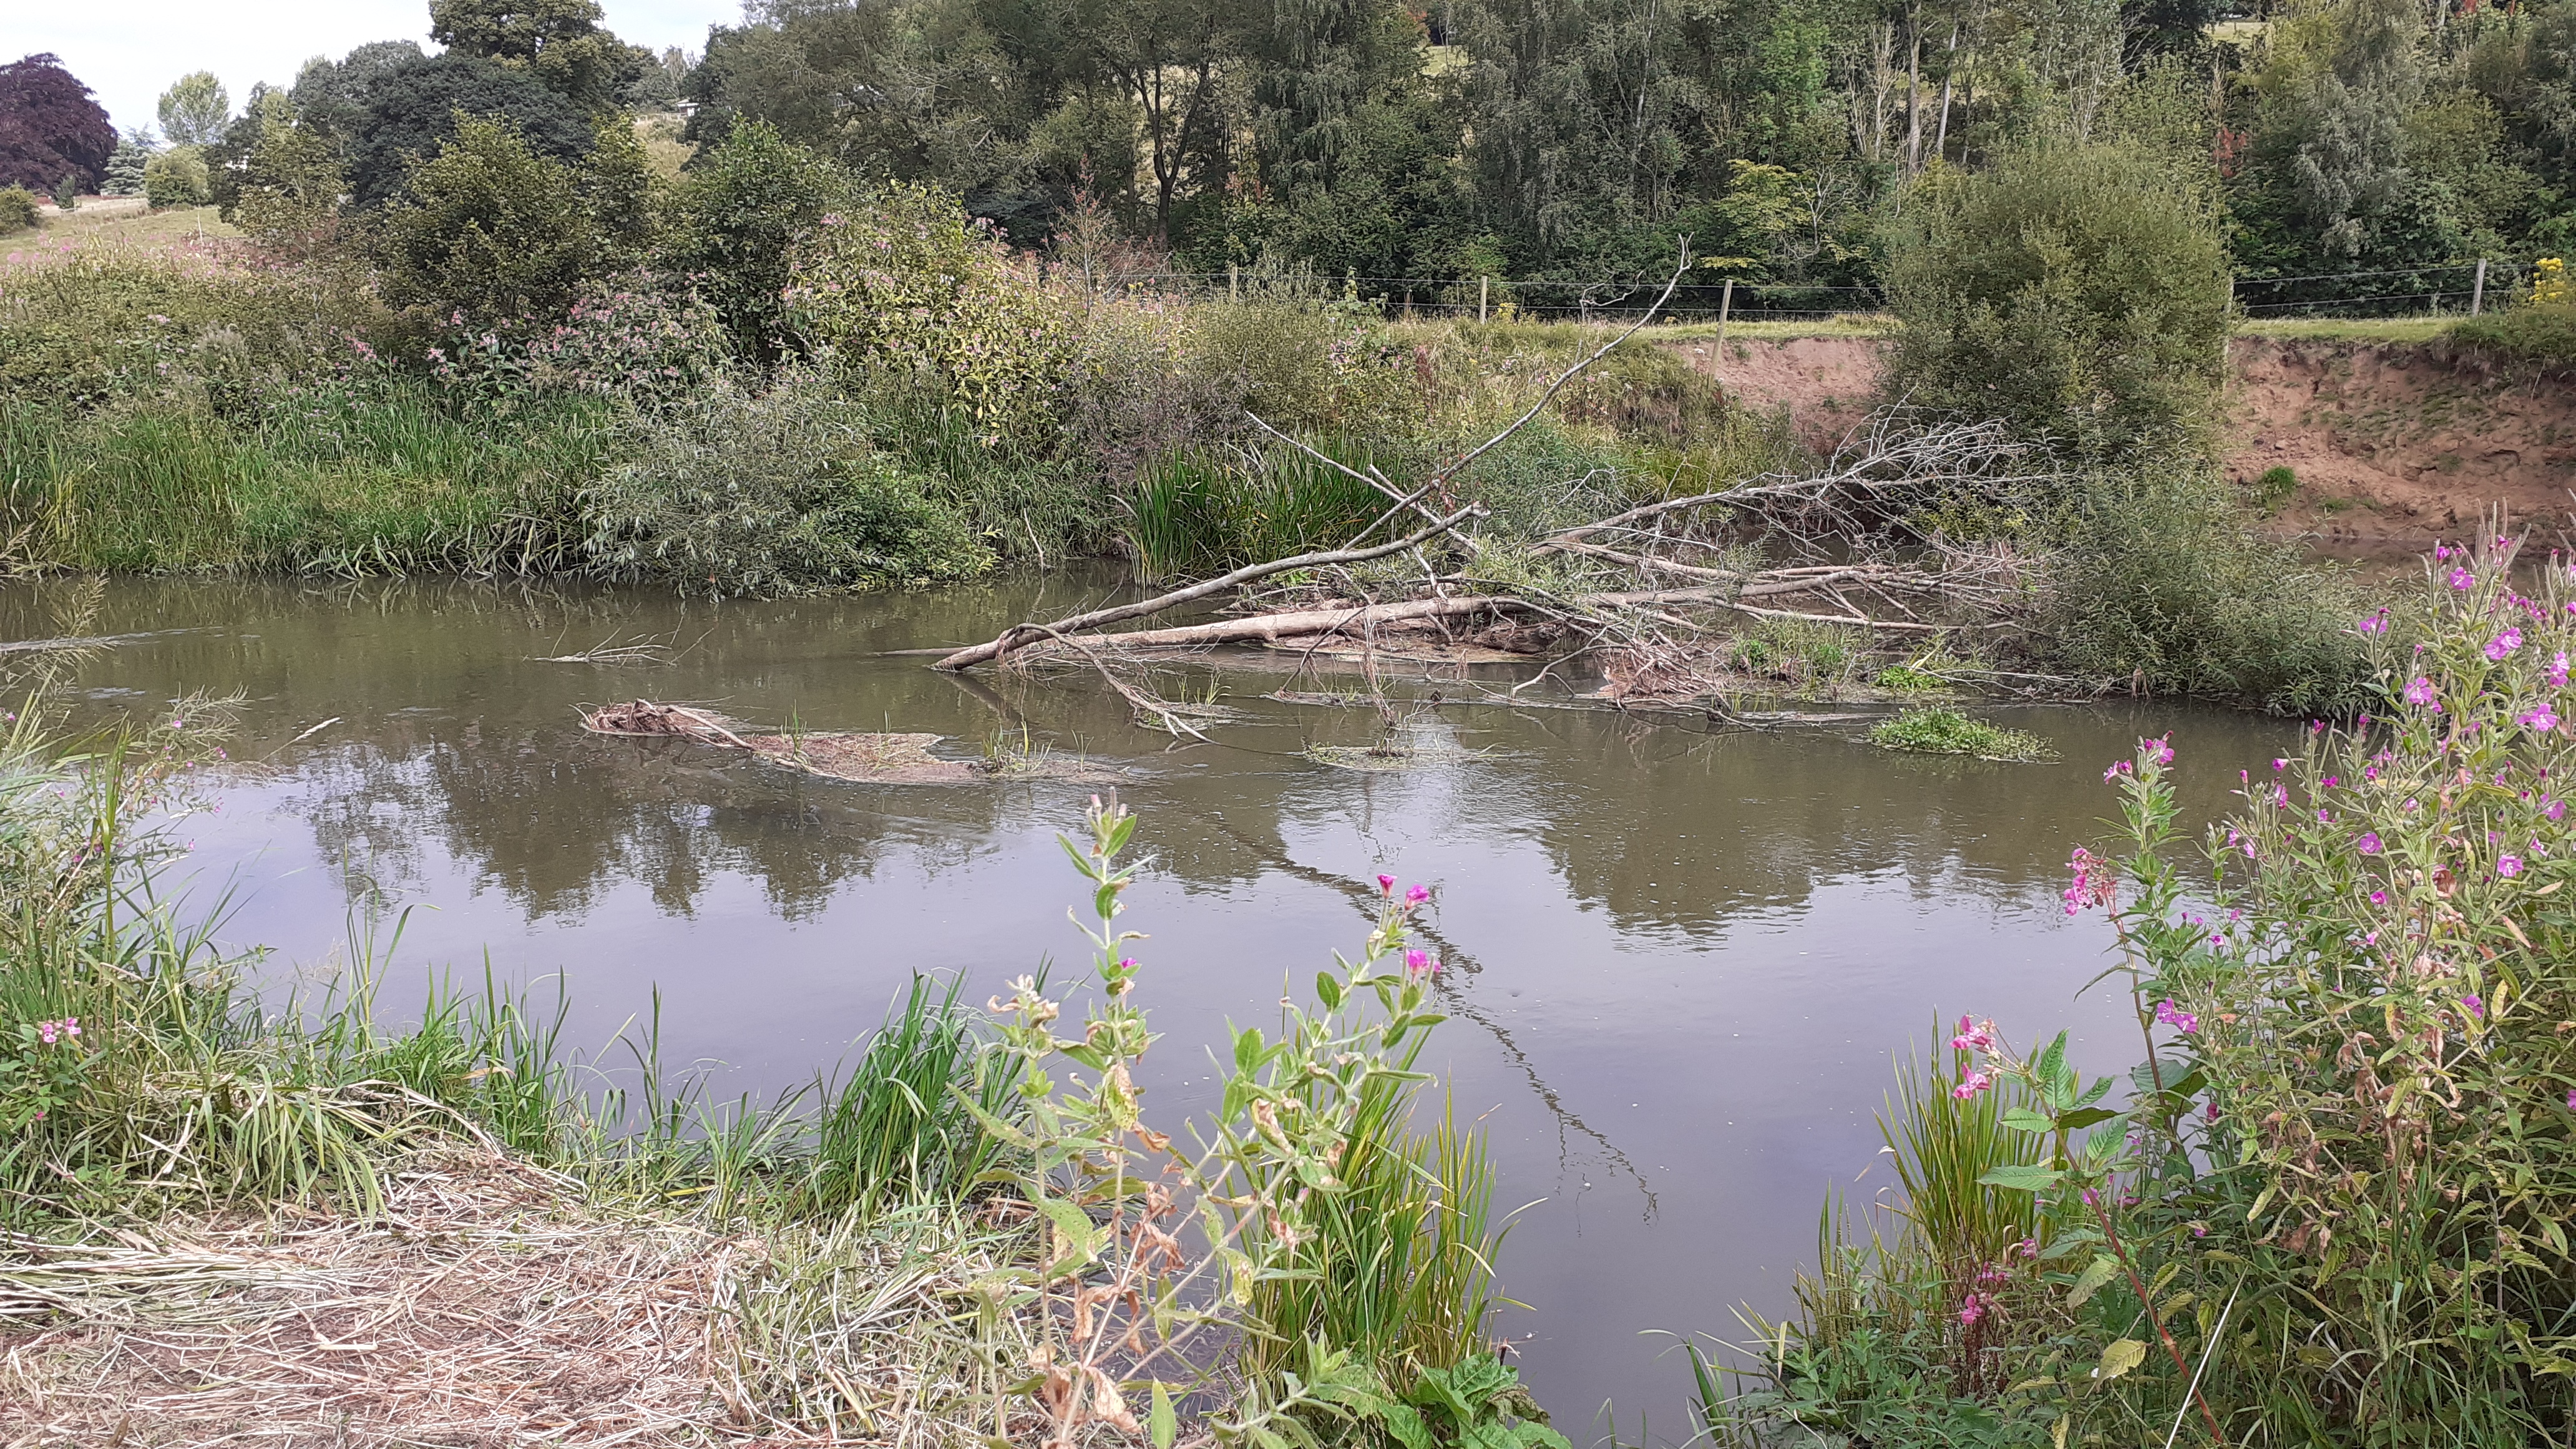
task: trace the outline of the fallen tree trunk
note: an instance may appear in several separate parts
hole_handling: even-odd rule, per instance
[[[1320,551],[1250,566],[1154,598],[1096,610],[1044,625],[1018,624],[992,641],[955,651],[934,662],[934,669],[957,672],[1039,641],[1163,611],[1279,572],[1373,560],[1411,548],[1484,511],[1472,502],[1447,517],[1436,519],[1418,532],[1393,542],[1368,548]]]
[[[1367,630],[1385,624],[1488,613],[1526,613],[1562,617],[1565,611],[1509,595],[1481,595],[1330,608],[1293,610],[1192,625],[1111,633],[1047,634],[1022,648],[1040,651],[1052,644],[1124,647],[1191,647],[1238,643],[1269,643]],[[1684,604],[1711,604],[1753,616],[1845,624],[1857,627],[1903,631],[1937,632],[1948,626],[1746,606],[1736,601],[1745,594],[1805,592],[1803,585],[1768,590],[1757,584],[1753,589],[1693,588],[1608,592],[1576,596],[1567,602],[1575,610]]]

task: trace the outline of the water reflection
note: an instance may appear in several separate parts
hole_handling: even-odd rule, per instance
[[[959,969],[978,998],[1047,955],[1078,960],[1064,911],[1074,892],[1052,836],[1078,819],[1085,787],[1034,781],[955,788],[841,785],[679,742],[596,738],[577,729],[577,705],[638,696],[705,704],[765,725],[938,731],[964,752],[1008,731],[1120,770],[1157,861],[1131,897],[1159,1031],[1151,1110],[1173,1115],[1201,1104],[1221,1022],[1258,1019],[1365,932],[1379,870],[1430,883],[1451,1013],[1430,1054],[1492,1136],[1506,1207],[1530,1201],[1503,1262],[1530,1381],[1573,1430],[1613,1398],[1624,1434],[1683,1439],[1686,1376],[1640,1330],[1729,1327],[1738,1301],[1781,1312],[1829,1185],[1868,1198],[1890,1053],[1927,1039],[1937,1013],[1990,1012],[2025,1036],[2065,1024],[2099,1068],[2133,1057],[2121,1002],[2070,998],[2099,965],[2099,938],[2055,909],[2065,855],[2115,803],[2097,773],[2142,730],[2175,727],[2190,811],[2216,812],[2238,767],[2275,753],[2284,725],[2156,705],[2014,711],[2070,763],[2025,768],[1892,757],[1830,734],[1753,735],[1565,709],[1443,703],[1435,718],[1470,755],[1434,769],[1374,774],[1315,765],[1300,750],[1370,737],[1372,714],[1267,701],[1293,661],[1238,656],[1216,677],[1247,717],[1202,746],[1136,727],[1123,703],[1083,675],[949,679],[891,651],[958,643],[1109,595],[1116,580],[1085,576],[913,594],[714,608],[636,594],[425,583],[324,587],[222,582],[112,586],[78,629],[117,638],[78,671],[94,714],[205,692],[246,697],[224,814],[192,824],[201,887],[236,886],[232,932],[309,966],[334,950],[353,902],[417,903],[404,948],[414,965],[569,981],[572,1040],[601,1043],[660,996],[667,1061],[721,1063],[718,1091],[767,1090],[803,1079],[871,1025],[912,969]],[[0,640],[63,633],[64,587],[0,589]],[[668,668],[547,662],[606,638],[652,636],[680,649]]]

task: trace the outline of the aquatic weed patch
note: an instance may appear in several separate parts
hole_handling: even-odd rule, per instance
[[[1996,725],[1945,707],[1909,708],[1871,728],[1866,738],[1881,748],[1902,752],[1966,756],[2002,762],[2038,762],[2056,758],[2055,748],[2037,735]]]

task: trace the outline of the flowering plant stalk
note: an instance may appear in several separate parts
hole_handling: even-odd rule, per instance
[[[1313,1010],[1290,1002],[1277,1040],[1256,1029],[1232,1030],[1219,1109],[1184,1146],[1145,1122],[1135,1071],[1155,1039],[1134,993],[1145,968],[1127,949],[1144,936],[1116,925],[1136,865],[1121,860],[1138,822],[1114,797],[1091,802],[1085,844],[1063,843],[1092,888],[1091,941],[1100,996],[1075,1037],[1056,1034],[1061,1008],[1025,976],[993,1002],[1006,1048],[1022,1057],[1027,1124],[1014,1127],[968,1102],[987,1128],[1027,1154],[1014,1183],[1046,1228],[1043,1258],[1013,1283],[1009,1306],[1035,1311],[1040,1333],[1024,1385],[1047,1422],[1047,1445],[1071,1445],[1086,1426],[1105,1425],[1169,1449],[1180,1431],[1174,1401],[1212,1381],[1224,1342],[1257,1329],[1244,1316],[1258,1281],[1290,1272],[1316,1197],[1346,1190],[1338,1172],[1364,1105],[1389,1088],[1426,1079],[1412,1065],[1439,1013],[1430,1009],[1431,958],[1407,945],[1407,921],[1428,892],[1397,893],[1388,878],[1379,920],[1356,962],[1341,958],[1315,978]],[[1245,1387],[1231,1413],[1205,1426],[1207,1442],[1280,1444],[1293,1415],[1380,1421],[1400,1438],[1420,1420],[1347,1350],[1309,1341],[1300,1372]]]

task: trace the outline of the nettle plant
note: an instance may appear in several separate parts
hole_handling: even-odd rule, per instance
[[[2047,1227],[2030,1247],[2073,1311],[2113,1283],[2128,1289],[2099,1361],[2051,1381],[2080,1396],[2157,1358],[2172,1366],[2171,1408],[2196,1415],[2217,1442],[2226,1398],[2265,1422],[2373,1427],[2467,1422],[2508,1437],[2565,1429],[2576,1406],[2576,1267],[2565,1226],[2576,1213],[2576,903],[2564,889],[2576,868],[2566,795],[2576,760],[2566,697],[2576,645],[2576,572],[2554,555],[2544,569],[2515,568],[2516,541],[2498,536],[2469,549],[2438,549],[2419,599],[2357,621],[2396,713],[2307,729],[2299,749],[2240,775],[2241,811],[2209,833],[2205,919],[2170,859],[2179,846],[2168,741],[2148,740],[2105,774],[2123,797],[2122,850],[2109,858],[2076,851],[2066,909],[2107,911],[2148,1054],[2116,1109],[2109,1078],[2084,1084],[2067,1061],[2065,1034],[2028,1056],[2013,1052],[1989,1023],[1963,1024],[1956,1044],[1983,1054],[1962,1094],[2012,1082],[2022,1097],[2004,1120],[2048,1144],[2043,1162],[1994,1168],[1982,1180],[2038,1195]],[[1984,1313],[1972,1292],[1962,1322]]]
[[[968,1102],[987,1128],[1026,1155],[1012,1185],[1045,1223],[1041,1259],[1015,1276],[991,1306],[1031,1317],[1039,1334],[1021,1385],[1045,1419],[1048,1446],[1071,1446],[1095,1425],[1139,1435],[1166,1449],[1181,1436],[1180,1401],[1221,1386],[1234,1347],[1265,1329],[1248,1315],[1259,1282],[1298,1272],[1296,1248],[1312,1234],[1318,1198],[1347,1190],[1339,1171],[1366,1105],[1427,1078],[1413,1064],[1436,1022],[1430,983],[1438,962],[1408,943],[1408,920],[1429,894],[1380,877],[1385,904],[1360,954],[1316,975],[1312,1008],[1285,1001],[1277,1038],[1251,1028],[1231,1030],[1220,1106],[1212,1118],[1191,1123],[1186,1145],[1146,1123],[1135,1075],[1155,1039],[1135,990],[1145,968],[1127,950],[1143,936],[1116,925],[1138,865],[1123,859],[1138,821],[1112,796],[1087,810],[1087,841],[1062,843],[1092,888],[1090,939],[1099,994],[1076,1035],[1058,1035],[1061,1006],[1026,976],[993,1003],[1005,1049],[1019,1057],[1026,1121],[1014,1126]],[[1297,1369],[1234,1387],[1228,1407],[1191,1427],[1194,1442],[1267,1446],[1316,1443],[1319,1425],[1369,1422],[1412,1449],[1430,1449],[1432,1418],[1470,1423],[1495,1446],[1565,1444],[1536,1424],[1507,1424],[1515,1376],[1484,1358],[1438,1378],[1439,1395],[1398,1395],[1352,1350],[1312,1339],[1298,1346]]]

